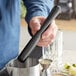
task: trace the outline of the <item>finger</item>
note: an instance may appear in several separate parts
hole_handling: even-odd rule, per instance
[[[41,26],[38,20],[36,19],[32,19],[30,23],[30,26],[31,30],[36,31],[38,31],[39,30]]]
[[[47,47],[50,43],[51,42],[49,42],[40,42],[36,45],[41,46]]]
[[[35,30],[33,30],[31,31],[34,36],[37,31]]]
[[[52,24],[50,24],[46,31],[43,33],[42,38],[43,39],[44,39],[48,37],[52,34],[53,26],[54,26],[54,22],[53,20]]]
[[[49,26],[46,31],[42,34],[42,39],[48,38],[51,34],[52,33],[52,29],[51,26]]]
[[[54,38],[58,29],[57,24],[56,26],[55,21],[53,21],[53,22],[47,29],[43,34],[42,37],[42,39],[48,38],[50,35],[52,39],[53,38]]]
[[[39,40],[38,46],[47,46],[53,42],[54,40],[53,38],[52,40],[49,36],[49,38],[45,40],[44,38],[44,40],[42,39]]]
[[[40,23],[42,26],[46,18],[41,16],[40,18],[39,16]]]

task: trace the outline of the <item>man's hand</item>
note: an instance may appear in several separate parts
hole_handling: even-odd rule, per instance
[[[53,21],[51,25],[51,26],[48,27],[46,31],[42,34],[42,36],[39,41],[37,45],[40,46],[45,46],[45,47],[52,43],[54,40],[57,32],[57,28],[58,30],[56,23],[55,25],[55,21]],[[45,20],[46,18],[42,16],[35,16],[37,17],[33,17],[30,21],[30,25],[31,31],[33,35],[38,31]]]

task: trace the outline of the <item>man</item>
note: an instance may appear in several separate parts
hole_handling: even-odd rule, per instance
[[[0,0],[0,69],[2,69],[9,61],[17,56],[19,51],[19,40],[20,24],[20,9],[19,4],[20,6],[20,1],[18,0]],[[29,26],[29,30],[31,35],[33,35],[38,31],[48,15],[51,10],[51,9],[53,6],[53,0],[23,0],[24,2],[25,7],[26,5],[27,11],[26,20]],[[44,32],[38,44],[38,46],[48,46],[49,43],[50,45],[51,41],[52,43],[54,39],[56,34],[57,28],[56,24],[55,23],[54,21],[49,28]]]

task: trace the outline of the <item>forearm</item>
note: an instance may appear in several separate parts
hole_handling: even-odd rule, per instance
[[[53,0],[23,0],[25,5],[26,5],[27,10],[26,19],[27,23],[29,23],[30,19],[33,17],[38,16],[42,16],[47,17],[53,6],[54,2]]]

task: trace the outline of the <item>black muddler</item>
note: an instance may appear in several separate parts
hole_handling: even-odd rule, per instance
[[[20,54],[17,59],[19,60],[17,61],[24,62],[26,60],[36,46],[38,42],[39,41],[42,34],[49,26],[52,22],[58,15],[61,11],[61,7],[59,6],[54,6],[53,8],[46,19],[41,27],[41,29],[32,37],[28,43],[24,48],[22,52]]]

